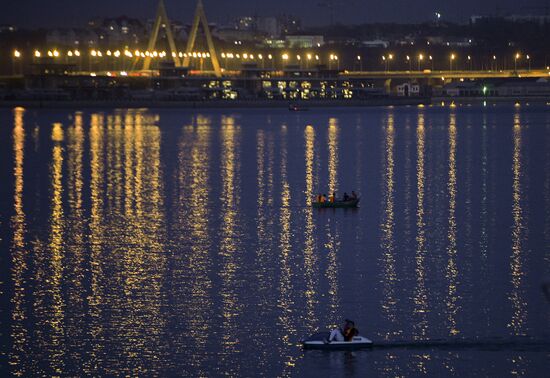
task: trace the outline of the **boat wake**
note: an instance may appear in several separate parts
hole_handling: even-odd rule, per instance
[[[463,349],[494,350],[501,350],[506,349],[524,351],[550,351],[550,340],[544,340],[528,338],[512,338],[510,339],[461,339],[455,340],[443,339],[421,340],[409,341],[411,340],[395,341],[381,341],[373,340],[373,349],[399,348],[410,349],[429,349],[433,348],[444,349]]]

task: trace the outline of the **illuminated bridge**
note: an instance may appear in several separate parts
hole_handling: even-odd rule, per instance
[[[421,71],[344,71],[338,75],[343,78],[356,79],[420,79],[437,80],[460,79],[482,79],[505,78],[550,78],[550,69],[543,70],[537,69],[532,70],[500,70],[496,71],[486,70],[472,70],[460,71],[456,70],[450,71],[433,71],[429,70]]]

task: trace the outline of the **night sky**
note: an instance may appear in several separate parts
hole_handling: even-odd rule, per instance
[[[550,0],[465,0],[457,1],[435,0],[280,0],[273,1],[256,0],[204,0],[207,16],[211,22],[226,23],[241,15],[275,15],[283,13],[292,14],[301,17],[305,25],[329,24],[329,9],[318,4],[330,2],[337,4],[335,14],[335,20],[341,23],[354,24],[369,22],[416,22],[432,19],[435,11],[441,12],[444,19],[455,21],[466,21],[471,14],[494,14],[499,9],[500,13],[533,14],[545,14],[545,6],[550,5]],[[153,18],[157,0],[20,0],[5,2],[0,17],[0,24],[10,24],[25,28],[61,26],[82,26],[92,17],[113,17],[121,15],[138,18]],[[170,19],[190,22],[196,0],[165,0]]]

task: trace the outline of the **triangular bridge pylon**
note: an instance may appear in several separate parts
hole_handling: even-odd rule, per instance
[[[183,67],[188,68],[190,63],[190,59],[196,40],[199,26],[201,25],[206,38],[206,41],[208,46],[211,63],[216,77],[222,77],[221,70],[216,51],[203,7],[202,0],[198,0],[192,26],[190,32],[183,61]]]
[[[143,70],[148,70],[150,67],[152,57],[151,56],[156,44],[161,26],[164,26],[169,45],[170,52],[170,56],[172,56],[174,63],[176,67],[181,67],[181,63],[178,57],[178,53],[172,32],[170,20],[168,18],[163,0],[159,0],[155,21],[148,44],[147,51],[150,53],[145,56],[143,63]]]

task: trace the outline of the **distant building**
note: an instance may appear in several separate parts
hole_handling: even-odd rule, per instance
[[[70,47],[89,46],[93,46],[97,45],[99,41],[99,37],[94,31],[85,29],[54,29],[46,32],[46,44],[49,46],[65,46]]]
[[[382,40],[378,39],[374,40],[369,40],[363,41],[361,42],[364,47],[371,48],[388,48],[390,45],[389,41]]]
[[[418,83],[414,82],[406,82],[402,84],[401,84],[396,87],[397,91],[397,95],[401,97],[406,97],[419,96],[420,94],[420,86]]]
[[[138,19],[129,18],[125,16],[113,18],[94,19],[88,22],[89,28],[95,32],[98,36],[100,43],[106,45],[117,45],[128,44],[126,45],[139,44],[148,38],[148,33],[152,28],[152,22],[145,25]],[[174,30],[174,25],[172,25],[172,30]],[[180,23],[180,30],[182,27]]]
[[[263,40],[265,36],[254,31],[241,30],[230,28],[224,28],[222,29],[218,29],[213,31],[213,35],[220,39],[220,40],[236,44],[240,44],[243,42],[259,42]]]
[[[324,37],[320,35],[288,35],[284,38],[287,44],[289,48],[305,48],[320,47],[324,45]]]

